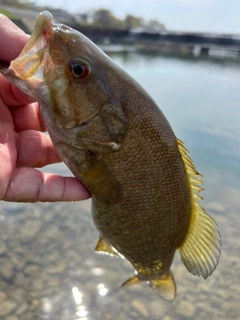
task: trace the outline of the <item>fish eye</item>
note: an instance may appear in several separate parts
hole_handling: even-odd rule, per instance
[[[76,60],[72,60],[69,65],[70,69],[71,72],[74,78],[82,80],[86,79],[89,75],[90,73],[90,69],[88,65],[84,62],[79,60],[74,59]]]

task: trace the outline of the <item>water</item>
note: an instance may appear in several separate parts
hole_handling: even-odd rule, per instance
[[[126,54],[114,53],[111,57],[137,80],[141,83],[157,102],[169,120],[178,138],[184,141],[199,172],[204,175],[204,206],[217,222],[221,231],[223,243],[222,255],[218,266],[212,276],[206,280],[191,275],[182,264],[177,253],[172,269],[177,285],[177,298],[171,303],[165,302],[144,284],[132,286],[118,290],[118,285],[132,275],[133,269],[127,261],[94,254],[93,250],[98,239],[98,233],[92,223],[90,212],[90,201],[78,203],[28,204],[1,203],[0,230],[0,319],[11,320],[56,319],[60,320],[137,319],[161,319],[166,320],[181,319],[240,319],[240,275],[240,236],[239,232],[240,220],[239,216],[240,200],[240,147],[239,143],[240,131],[240,113],[239,109],[240,83],[240,65],[222,60],[188,60],[130,53]],[[43,170],[70,174],[63,165],[48,166]]]

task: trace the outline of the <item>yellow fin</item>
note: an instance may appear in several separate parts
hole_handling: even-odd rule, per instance
[[[142,281],[143,280],[141,280],[135,275],[129,278],[120,285],[119,288],[121,288],[125,286],[136,284],[137,284]]]
[[[168,301],[173,301],[176,295],[176,285],[173,277],[171,272],[169,272],[169,274],[165,277],[162,278],[149,281],[149,284],[153,290],[157,292],[162,298]]]
[[[105,241],[101,236],[95,248],[95,251],[98,253],[106,254],[111,256],[115,256],[118,257],[117,251],[116,253]]]
[[[166,275],[162,275],[160,279],[149,280],[139,279],[137,275],[132,276],[120,285],[119,288],[125,287],[125,286],[137,284],[143,281],[147,281],[147,282],[151,287],[154,291],[155,291],[164,299],[168,301],[171,301],[175,298],[176,294],[176,285],[171,272],[169,271]]]
[[[205,279],[213,273],[218,263],[221,252],[221,237],[216,223],[205,211],[198,203],[202,198],[199,196],[199,192],[203,189],[199,186],[203,183],[200,179],[201,175],[196,170],[192,161],[188,156],[188,152],[181,140],[177,140],[179,150],[181,154],[188,177],[191,190],[191,200],[192,208],[189,229],[185,239],[182,244],[178,249],[182,260],[188,270],[195,275],[204,277]]]
[[[83,182],[90,191],[94,197],[95,196],[100,202],[109,203],[115,203],[121,199],[122,195],[122,188],[120,184],[104,164],[101,163],[93,154],[89,153],[90,169],[83,174]]]

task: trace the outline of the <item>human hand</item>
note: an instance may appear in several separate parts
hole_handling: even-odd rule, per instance
[[[46,130],[39,111],[38,104],[32,101],[28,96],[21,92],[10,83],[0,74],[0,199],[7,201],[24,202],[51,201],[76,201],[89,198],[90,194],[83,184],[73,177],[64,177],[54,174],[44,173],[36,169],[43,166],[61,161],[53,145],[49,136],[43,132]],[[17,57],[28,39],[28,36],[3,15],[0,14],[0,39],[1,45],[0,56],[0,60],[8,63],[13,59]]]

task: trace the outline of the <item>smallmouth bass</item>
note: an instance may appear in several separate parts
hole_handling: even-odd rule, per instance
[[[191,273],[207,278],[216,268],[221,253],[221,239],[216,223],[204,210],[200,205],[201,178],[181,141],[176,138],[170,125],[161,111],[145,90],[85,36],[79,32],[65,25],[54,23],[52,16],[49,12],[45,11],[38,16],[32,36],[17,59],[11,62],[10,67],[2,72],[5,77],[23,91],[38,101],[42,116],[51,138],[60,156],[76,177],[83,182],[92,194],[92,214],[94,222],[100,234],[100,238],[95,248],[96,252],[125,257],[134,267],[135,275],[124,282],[123,286],[145,281],[162,297],[167,300],[173,300],[176,294],[176,285],[170,269],[175,252],[178,248],[183,263]]]

